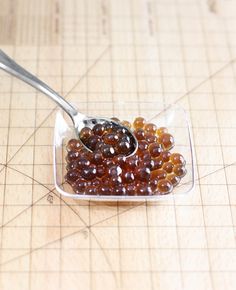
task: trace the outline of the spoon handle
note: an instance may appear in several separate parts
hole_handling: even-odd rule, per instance
[[[74,121],[74,117],[78,114],[77,110],[61,96],[51,88],[43,82],[26,70],[19,65],[12,59],[1,50],[0,51],[0,68],[4,70],[6,72],[16,77],[26,83],[30,85],[36,89],[40,91],[56,102],[62,109],[66,111],[73,121]]]

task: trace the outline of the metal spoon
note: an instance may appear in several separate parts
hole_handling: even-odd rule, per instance
[[[128,156],[132,155],[137,151],[138,143],[136,138],[130,129],[113,120],[109,118],[89,117],[77,111],[78,110],[69,103],[61,96],[51,88],[43,82],[26,70],[19,65],[12,59],[1,50],[0,51],[0,68],[6,72],[14,76],[35,88],[43,93],[53,100],[69,115],[73,122],[75,128],[76,134],[78,138],[87,150],[91,151],[82,141],[80,138],[79,133],[84,126],[92,128],[95,124],[107,122],[112,123],[116,127],[123,128],[128,136],[129,136],[134,148],[132,152]]]

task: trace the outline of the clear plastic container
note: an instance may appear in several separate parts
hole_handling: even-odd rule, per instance
[[[127,195],[123,196],[118,196],[110,195],[111,196],[98,195],[74,194],[69,184],[66,183],[64,177],[66,173],[66,164],[65,157],[67,153],[66,150],[66,143],[72,138],[76,137],[72,123],[62,110],[57,112],[54,133],[54,173],[55,185],[58,192],[64,196],[76,199],[91,200],[115,201],[119,200],[130,201],[153,200],[160,200],[165,199],[173,195],[185,194],[190,192],[194,185],[193,146],[190,128],[190,123],[187,115],[184,109],[176,105],[167,105],[157,102],[140,101],[139,103],[135,102],[125,102],[119,101],[117,102],[92,102],[80,103],[80,108],[84,108],[83,113],[84,113],[90,116],[111,117],[116,116],[121,120],[127,120],[131,122],[138,116],[142,116],[147,120],[157,125],[157,127],[167,127],[169,132],[174,136],[175,142],[175,147],[170,151],[181,153],[184,157],[186,161],[187,174],[181,180],[180,184],[175,188],[171,194],[165,195],[135,196],[131,196]]]

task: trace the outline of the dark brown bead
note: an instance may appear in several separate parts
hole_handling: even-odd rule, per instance
[[[77,160],[73,160],[75,161],[72,161],[68,163],[67,164],[66,169],[68,170],[72,169],[76,169],[78,167]]]
[[[158,157],[160,155],[163,150],[161,145],[157,143],[154,143],[150,144],[148,148],[150,153],[152,157]]]
[[[149,133],[155,134],[156,130],[157,130],[157,126],[155,124],[151,123],[147,123],[146,125],[145,123],[144,130]]]
[[[153,160],[154,166],[153,164],[152,170],[160,169],[163,165],[163,161],[160,156],[158,157],[153,159]]]
[[[124,182],[125,183],[132,183],[135,179],[133,172],[127,171],[128,172],[124,172],[122,175],[122,179]]]
[[[161,179],[163,180],[159,180],[158,183],[157,187],[158,191],[158,193],[162,195],[163,194],[168,194],[173,190],[173,186],[171,182],[165,179]]]
[[[167,175],[166,171],[162,169],[158,169],[151,172],[151,176],[152,180],[154,177],[154,179],[156,178],[160,180],[161,179],[165,179]]]
[[[157,138],[154,134],[150,133],[146,133],[145,136],[145,140],[149,143],[153,143],[157,142]]]
[[[118,154],[126,154],[131,150],[131,146],[129,142],[124,141],[120,141],[120,143],[119,141],[116,147]]]
[[[94,135],[90,136],[86,141],[85,144],[90,150],[94,151],[98,142],[101,141],[100,137],[96,135]]]
[[[69,161],[70,162],[75,160],[78,159],[79,155],[80,157],[80,153],[77,151],[69,151],[66,158],[68,162]]]
[[[90,164],[91,164],[89,160],[84,157],[80,157],[79,159],[78,157],[77,164],[77,168],[80,169],[86,168],[90,166]]]
[[[138,162],[139,163],[137,158],[135,157],[137,156],[133,156],[126,159],[126,168],[129,170],[133,170],[138,166]]]
[[[106,174],[106,170],[104,166],[102,165],[98,165],[97,168],[97,177],[101,178],[102,177]]]
[[[185,159],[184,158],[181,154],[177,153],[172,153],[170,157],[170,161],[175,165],[179,164],[181,165],[185,165],[186,163]]]
[[[138,179],[142,181],[146,181],[147,182],[150,178],[150,169],[147,167],[139,167],[135,170],[135,174],[137,178]]]
[[[177,176],[173,173],[169,174],[168,174],[166,178],[167,180],[171,182],[174,187],[178,185],[180,181],[180,177]]]
[[[98,188],[95,186],[87,186],[85,189],[85,194],[90,195],[97,195],[98,193]]]
[[[99,124],[94,125],[94,126],[92,130],[94,134],[95,135],[102,136],[105,131],[105,128],[103,124],[97,123]]]
[[[115,165],[111,166],[108,170],[108,175],[111,176],[116,176],[121,174],[122,172],[122,171],[121,167],[117,165]]]
[[[114,124],[113,126],[112,122],[111,122],[106,121],[105,123],[104,121],[104,125],[103,123],[105,130],[105,131],[110,132],[114,129]]]
[[[103,156],[101,152],[96,152],[92,154],[94,155],[93,156],[92,161],[93,163],[98,165],[103,163]]]
[[[178,165],[175,165],[173,169],[173,174],[174,172],[176,176],[181,177],[181,178],[185,176],[187,172],[186,168],[182,165],[180,164],[176,164]]]
[[[119,176],[115,175],[111,177],[110,180],[110,184],[113,188],[113,186],[117,186],[122,184],[122,180],[121,176]]]
[[[149,145],[147,141],[143,140],[142,140],[138,142],[138,149],[139,151],[143,151],[147,150]]]
[[[148,160],[144,160],[141,164],[141,165],[149,168],[150,170],[154,170],[155,166],[155,161],[152,159],[146,159]]]
[[[100,179],[96,178],[92,180],[91,179],[91,184],[92,186],[96,186],[97,187],[101,184]]]
[[[149,185],[154,193],[155,190],[156,192],[158,181],[160,181],[156,178],[153,178],[155,179],[150,180]]]
[[[68,170],[68,171],[65,178],[68,183],[72,183],[76,181],[80,176],[80,175],[79,171],[75,169],[70,169],[72,170]]]
[[[142,117],[138,117],[134,120],[133,125],[133,126],[135,129],[142,128],[143,128],[145,124],[145,119]]]
[[[167,162],[163,164],[162,169],[166,171],[167,173],[171,173],[173,169],[174,165],[170,162]]]
[[[110,158],[114,156],[115,154],[115,152],[114,147],[108,144],[104,144],[101,150],[102,153],[105,158]]]
[[[82,147],[79,141],[80,140],[74,139],[73,139],[69,140],[69,141],[66,148],[67,148],[67,151],[79,151],[81,148]]]
[[[118,134],[114,133],[108,133],[104,135],[103,139],[106,144],[114,145],[117,144],[118,140],[119,142],[119,138]]]
[[[113,162],[121,167],[124,167],[126,163],[126,157],[123,155],[118,155],[114,156],[112,160],[113,160]]]
[[[87,186],[87,182],[84,180],[80,178],[78,179],[73,183],[72,187],[75,193],[80,194],[80,193],[84,193],[85,189]]]
[[[126,191],[127,195],[135,195],[137,190],[137,188],[134,184],[130,184],[126,186]]]
[[[111,190],[109,186],[105,185],[101,185],[100,187],[99,185],[98,192],[100,195],[110,195],[111,194]]]
[[[97,169],[95,165],[92,164],[88,167],[84,167],[86,168],[81,169],[81,175],[84,179],[89,180],[91,180],[96,177]]]
[[[139,128],[140,129],[136,129],[134,132],[134,134],[138,140],[144,140],[145,138],[145,131],[143,129]]]
[[[169,149],[173,148],[174,144],[174,139],[172,135],[168,133],[162,133],[164,134],[160,135],[158,141],[160,141],[158,142],[162,144],[165,150],[171,150]]]
[[[99,141],[99,143],[98,141],[95,148],[95,152],[96,151],[100,152],[102,150],[104,143],[103,141]]]
[[[121,186],[115,186],[112,191],[113,194],[116,195],[125,195],[126,193],[126,188],[124,186],[120,185]]]
[[[152,191],[151,186],[144,184],[139,184],[137,187],[137,194],[140,195],[152,195]]]

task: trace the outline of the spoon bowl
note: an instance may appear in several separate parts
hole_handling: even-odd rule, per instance
[[[81,140],[79,132],[85,127],[89,127],[91,130],[95,124],[102,124],[105,122],[111,123],[114,127],[123,129],[125,134],[129,137],[132,145],[131,150],[132,151],[127,154],[127,158],[133,155],[137,150],[138,146],[138,142],[136,138],[130,129],[111,119],[107,118],[101,118],[89,117],[81,113],[61,96],[51,88],[32,74],[18,64],[1,50],[0,51],[0,68],[9,74],[14,76],[19,79],[33,87],[46,95],[59,105],[70,117],[72,119],[74,126],[76,138],[80,140],[81,144],[88,150],[93,151]]]

